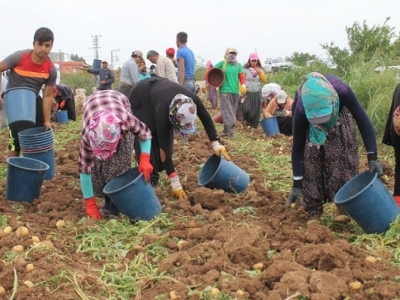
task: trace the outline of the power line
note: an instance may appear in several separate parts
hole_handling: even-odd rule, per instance
[[[113,49],[111,52],[111,66],[109,67],[113,68],[115,63],[117,63],[119,61],[119,57],[118,54],[120,50],[121,49]]]
[[[93,45],[92,49],[94,49],[95,53],[95,59],[98,59],[98,50],[100,49],[99,44],[99,37],[100,39],[101,35],[95,35],[93,36],[94,35],[90,36],[93,38]]]

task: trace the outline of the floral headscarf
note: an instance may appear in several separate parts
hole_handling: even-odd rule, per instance
[[[394,129],[397,135],[400,135],[400,106],[396,108],[393,114],[393,123]]]
[[[306,116],[310,123],[309,138],[310,142],[314,145],[323,145],[326,140],[327,132],[336,125],[339,117],[339,106],[340,104],[339,97],[336,91],[326,78],[321,73],[313,72],[306,76],[300,92]],[[313,121],[317,119],[325,119],[329,121],[318,124]]]
[[[197,115],[197,108],[192,98],[186,96],[182,94],[177,94],[173,99],[170,105],[169,114],[170,120],[174,127],[184,134],[190,134],[196,132],[196,127],[195,123]]]
[[[106,160],[114,155],[117,147],[121,138],[121,129],[122,121],[110,110],[106,110],[95,113],[92,118],[89,125],[89,141],[93,152],[96,158],[103,160]]]

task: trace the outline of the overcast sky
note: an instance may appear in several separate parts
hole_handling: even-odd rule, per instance
[[[400,32],[400,19],[397,15],[400,11],[400,0],[337,0],[333,1],[321,0],[240,0],[203,0],[199,1],[187,0],[141,0],[70,0],[66,1],[52,0],[0,0],[1,28],[0,60],[15,51],[32,47],[33,35],[36,29],[43,26],[52,29],[55,35],[53,52],[61,51],[68,54],[77,54],[84,57],[88,63],[92,62],[95,55],[92,36],[99,35],[99,58],[111,60],[111,51],[119,49],[117,67],[129,58],[132,51],[137,49],[143,51],[144,55],[151,49],[165,55],[165,49],[176,46],[175,38],[177,32],[184,31],[189,34],[188,47],[192,49],[195,55],[215,63],[222,59],[226,48],[232,46],[237,48],[239,52],[238,59],[243,63],[251,52],[257,51],[262,61],[269,57],[283,57],[291,55],[294,51],[311,53],[322,57],[326,56],[319,44],[332,42],[341,47],[347,47],[347,39],[345,27],[366,20],[369,26],[383,24],[386,17],[391,17],[389,24]]]

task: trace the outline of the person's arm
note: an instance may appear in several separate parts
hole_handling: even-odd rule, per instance
[[[55,85],[57,78],[57,72],[54,65],[50,71],[49,78],[46,82],[43,94],[43,112],[44,124],[43,124],[46,130],[51,128],[51,120],[50,122],[53,97],[53,86]]]
[[[276,100],[275,98],[271,100],[268,104],[264,112],[264,116],[267,118],[272,117],[276,109]]]
[[[110,69],[109,70],[109,77],[106,81],[107,86],[108,84],[112,84],[115,80],[114,72]]]
[[[267,79],[267,77],[262,68],[259,68],[258,71],[258,75],[259,73],[260,80],[262,83],[266,83]]]
[[[134,85],[136,85],[139,81],[139,72],[138,67],[136,63],[132,64],[129,64],[129,74]]]
[[[0,88],[1,86],[2,76],[2,72],[3,72],[12,68],[17,65],[20,60],[22,56],[27,50],[23,51],[18,51],[8,56],[3,60],[0,63]],[[0,103],[3,103],[2,92],[4,92],[3,90],[0,94]]]
[[[297,102],[293,116],[293,134],[292,157],[292,165],[293,177],[294,181],[301,181],[303,177],[304,173],[304,152],[306,144],[307,136],[307,131],[309,124],[307,119],[303,108],[298,103],[301,99],[296,97],[295,101]]]
[[[166,59],[165,62],[165,68],[166,78],[167,78],[172,81],[178,83],[177,77],[175,72],[175,68],[171,60],[170,59]]]
[[[87,72],[95,75],[99,75],[99,71],[101,70],[87,69]]]
[[[184,81],[185,73],[185,69],[184,60],[183,58],[179,58],[178,60],[179,68],[179,78],[178,83],[182,85]]]

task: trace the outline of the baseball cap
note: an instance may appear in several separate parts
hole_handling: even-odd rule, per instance
[[[170,48],[166,49],[166,54],[170,56],[174,56],[175,53],[175,49],[173,48]]]
[[[238,54],[238,53],[237,49],[233,47],[229,47],[229,49],[228,47],[226,53],[234,53]]]
[[[132,53],[132,56],[137,56],[141,58],[143,58],[143,54],[142,51],[138,50],[134,50]]]
[[[282,104],[286,103],[287,95],[288,94],[284,91],[283,90],[279,90],[278,92],[277,90],[276,96],[277,102],[278,104]]]
[[[249,57],[250,62],[252,60],[259,60],[259,58],[257,54],[258,53],[251,53]]]

